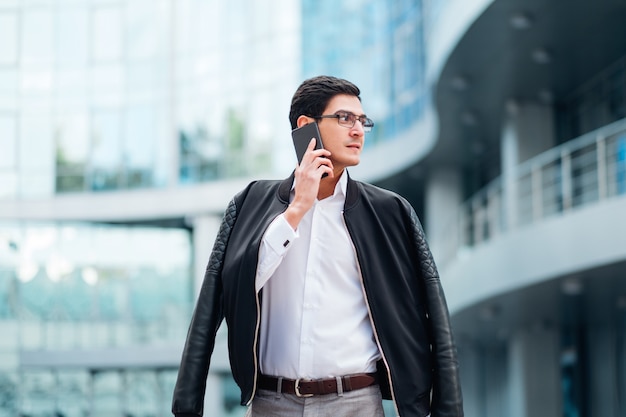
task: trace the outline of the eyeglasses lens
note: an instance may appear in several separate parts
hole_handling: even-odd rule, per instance
[[[365,116],[357,116],[351,113],[344,114],[343,112],[338,115],[338,123],[343,126],[349,128],[353,127],[358,119],[363,127],[365,132],[369,132],[374,125],[373,121]]]

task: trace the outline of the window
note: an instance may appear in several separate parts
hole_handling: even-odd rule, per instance
[[[17,53],[18,49],[17,46],[18,38],[17,34],[18,24],[16,13],[0,13],[0,51],[3,51],[0,55],[0,66],[9,65],[15,65],[17,62]]]
[[[27,67],[38,66],[44,64],[50,64],[52,61],[54,48],[53,47],[53,22],[52,18],[53,14],[47,9],[43,8],[41,9],[25,10],[23,14],[23,18],[21,26],[21,64]]]
[[[93,15],[93,34],[92,32],[93,40],[92,48],[93,57],[95,62],[107,62],[120,60],[122,57],[123,45],[122,32],[122,14],[120,9],[115,7],[106,7],[95,9]]]
[[[0,153],[0,172],[7,170],[14,169],[16,165],[17,139],[16,122],[14,115],[4,115],[0,114],[0,149],[2,150]]]

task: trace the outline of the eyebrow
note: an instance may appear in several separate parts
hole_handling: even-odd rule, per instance
[[[364,113],[363,113],[359,115],[351,111],[342,109],[341,109],[334,111],[334,114],[336,114],[340,112],[348,113],[353,114],[358,117],[364,116],[366,117],[368,116]]]

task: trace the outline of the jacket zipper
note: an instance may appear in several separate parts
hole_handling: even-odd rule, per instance
[[[257,347],[259,334],[260,320],[260,305],[258,291],[257,293],[255,288],[256,314],[255,335],[253,345],[254,370],[253,387],[252,393],[250,399],[247,403],[247,406],[250,406],[255,396],[257,387],[258,371],[258,362]],[[257,266],[258,264],[258,258],[257,260]]]
[[[256,284],[255,286],[256,315],[255,335],[253,343],[254,374],[253,381],[253,388],[252,393],[250,399],[246,405],[250,406],[256,394],[257,386],[259,364],[258,363],[257,347],[258,343],[260,322],[260,304],[258,292],[256,290]],[[261,250],[257,250],[257,266],[259,261],[258,257]]]
[[[399,417],[400,415],[395,396],[395,391],[394,391],[390,368],[380,342],[374,321],[369,302],[365,288],[363,277],[355,245],[346,222],[344,213],[342,210],[342,219],[344,226],[350,237],[350,241],[352,246],[355,257],[357,269],[364,298],[368,312],[368,315],[377,345],[382,357],[383,362],[387,371],[388,380],[390,388],[392,399],[397,416]]]

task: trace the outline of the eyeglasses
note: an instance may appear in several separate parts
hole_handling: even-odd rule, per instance
[[[369,118],[364,115],[358,116],[350,112],[341,111],[331,115],[323,115],[315,117],[315,119],[328,118],[336,118],[339,125],[344,127],[351,128],[354,126],[357,120],[361,123],[365,132],[370,132],[374,125],[374,122]]]

